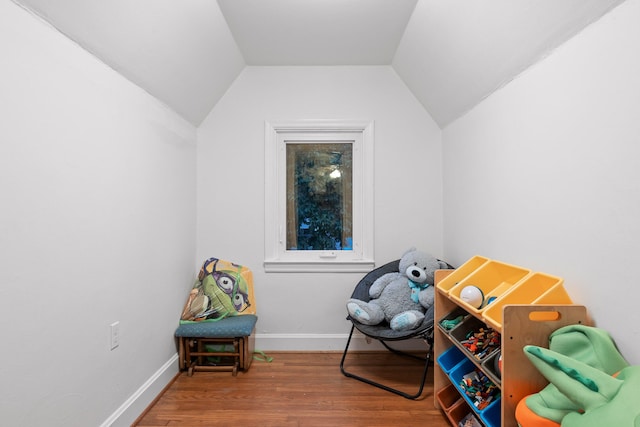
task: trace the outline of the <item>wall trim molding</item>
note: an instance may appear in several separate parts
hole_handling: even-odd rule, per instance
[[[131,425],[149,405],[173,379],[179,371],[178,362],[178,354],[176,353],[159,369],[135,392],[114,412],[102,423],[100,427],[127,427]]]

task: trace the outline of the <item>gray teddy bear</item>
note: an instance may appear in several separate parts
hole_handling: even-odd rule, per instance
[[[433,305],[434,299],[434,270],[449,268],[445,262],[438,260],[429,254],[411,248],[402,257],[399,264],[399,272],[387,273],[380,277],[371,285],[369,292],[371,300],[367,302],[356,299],[348,299],[347,304],[347,310],[352,319],[366,325],[377,325],[384,320],[388,321],[392,330],[403,331],[416,328],[422,323],[425,311]]]

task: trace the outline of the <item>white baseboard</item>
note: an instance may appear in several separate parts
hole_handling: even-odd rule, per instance
[[[165,387],[175,376],[179,372],[178,361],[178,354],[175,354],[157,371],[131,396],[106,420],[102,423],[100,427],[129,427],[161,392]]]
[[[348,338],[348,334],[256,334],[255,348],[264,352],[273,351],[344,351]],[[363,335],[355,331],[350,346],[350,351],[386,351],[384,347],[376,340],[369,340]],[[392,347],[402,350],[413,350],[420,351],[426,348],[425,343],[420,339],[412,339],[392,343]]]

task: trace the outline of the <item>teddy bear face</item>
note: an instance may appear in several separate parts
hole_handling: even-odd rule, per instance
[[[441,267],[437,259],[425,253],[415,250],[411,250],[404,254],[400,261],[399,267],[399,271],[406,276],[412,281],[419,284],[427,283],[432,284],[434,283],[434,272]]]
[[[419,284],[425,283],[427,279],[427,275],[425,270],[421,268],[416,264],[410,264],[405,271],[406,276],[411,280],[416,283],[421,283]]]

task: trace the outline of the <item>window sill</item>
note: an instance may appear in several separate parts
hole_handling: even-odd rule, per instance
[[[283,273],[310,273],[333,272],[354,272],[361,273],[371,271],[375,266],[374,260],[340,261],[325,260],[313,261],[292,261],[270,260],[265,260],[264,263],[265,272],[270,273],[274,272]]]

